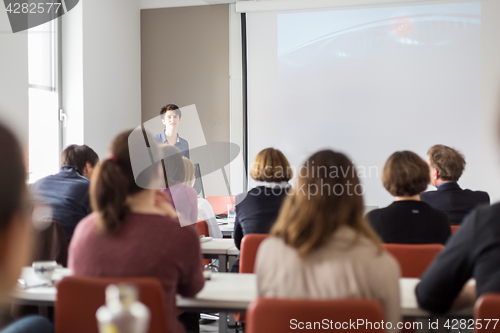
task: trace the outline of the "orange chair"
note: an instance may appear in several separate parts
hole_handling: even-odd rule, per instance
[[[500,328],[500,323],[498,320],[500,317],[500,294],[484,294],[476,301],[474,309],[474,318],[476,323],[481,323],[481,328],[478,328],[479,325],[475,325],[474,333],[492,333],[497,332]]]
[[[445,247],[441,244],[393,244],[385,243],[384,246],[386,250],[394,256],[401,266],[402,273],[402,277],[413,278],[419,278],[425,271],[435,258]]]
[[[451,225],[451,233],[454,234],[456,233],[461,226],[459,225]]]
[[[256,256],[259,247],[262,241],[266,239],[270,235],[266,234],[249,234],[244,236],[241,242],[240,260],[239,269],[239,273],[254,273],[254,268]]]
[[[260,298],[251,303],[248,308],[247,313],[248,318],[246,330],[247,333],[258,333],[295,332],[294,325],[298,328],[298,323],[315,322],[323,323],[323,319],[328,319],[328,325],[330,325],[329,321],[342,323],[362,319],[366,322],[379,323],[385,319],[383,308],[379,302],[369,299],[349,299],[327,300],[281,299]],[[379,333],[385,330],[377,329],[376,328],[355,330],[357,332],[368,332]],[[321,327],[317,327],[312,331],[317,332],[322,331]],[[339,327],[332,326],[331,330],[339,330]],[[349,327],[344,327],[344,329],[349,329]]]
[[[231,196],[205,196],[207,197],[205,199],[209,202],[212,207],[215,214],[223,214],[227,213],[227,205],[234,205],[235,203],[235,196],[229,195]]]
[[[167,332],[167,323],[165,306],[162,287],[159,281],[154,278],[104,278],[71,276],[63,278],[57,285],[57,299],[55,305],[55,330],[59,333],[98,333],[98,328],[95,314],[98,308],[105,303],[105,289],[109,284],[120,283],[130,283],[136,285],[139,290],[139,300],[147,306],[151,312],[151,319],[148,333],[163,333]]]

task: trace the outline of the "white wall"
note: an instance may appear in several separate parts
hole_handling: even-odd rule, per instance
[[[0,11],[0,122],[5,123],[15,131],[25,147],[27,157],[28,129],[28,57],[27,50],[28,44],[26,32],[12,33],[9,20],[6,11],[2,9]]]
[[[139,0],[141,9],[161,8],[174,7],[196,6],[203,5],[207,5],[207,3],[202,0]]]
[[[73,143],[85,143],[95,150],[102,159],[106,157],[108,147],[113,137],[123,130],[134,128],[141,124],[140,31],[140,9],[138,0],[86,0],[81,2],[63,18],[63,97],[65,110],[68,115],[68,124],[66,130],[66,145]]]

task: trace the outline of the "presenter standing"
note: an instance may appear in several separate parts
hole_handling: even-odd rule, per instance
[[[178,134],[178,128],[181,118],[181,111],[177,105],[173,104],[169,104],[161,108],[160,114],[162,118],[162,122],[165,126],[165,130],[158,134],[154,137],[157,144],[161,144],[165,143],[176,147],[181,151],[181,155],[189,159],[190,158],[189,151],[189,146],[188,141],[182,138]]]

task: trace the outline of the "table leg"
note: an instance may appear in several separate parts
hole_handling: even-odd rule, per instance
[[[227,333],[227,317],[228,313],[226,312],[219,312],[219,333]]]
[[[219,255],[218,254],[219,264],[219,272],[228,272],[227,265],[227,255],[223,254]]]

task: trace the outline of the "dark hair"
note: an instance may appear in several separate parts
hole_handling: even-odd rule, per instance
[[[181,111],[177,105],[173,104],[168,104],[164,106],[163,106],[160,111],[160,115],[162,116],[162,119],[167,112],[168,111],[175,111],[175,113],[179,116],[179,120],[180,119],[182,115]]]
[[[132,131],[128,130],[119,134],[113,141],[110,148],[112,158],[104,160],[97,168],[93,175],[90,187],[90,197],[93,210],[98,212],[100,227],[103,232],[114,231],[118,231],[122,226],[124,219],[130,210],[126,203],[126,197],[144,190],[135,183],[130,157],[128,139]]]
[[[17,139],[8,128],[0,123],[0,156],[2,157],[0,161],[0,233],[2,233],[8,228],[15,213],[20,211],[27,207],[27,201],[26,168],[21,147]]]
[[[387,161],[382,172],[382,177],[383,185],[390,194],[394,196],[413,196],[419,194],[425,190],[430,181],[429,167],[425,161],[416,154],[410,151],[399,151],[392,154]]]
[[[464,157],[461,153],[454,149],[450,147],[438,144],[431,147],[427,153],[429,157],[430,166],[438,171],[438,177],[443,180],[448,181],[458,181],[462,174],[465,168],[466,163]]]
[[[86,164],[89,163],[93,168],[99,162],[99,158],[95,151],[86,145],[73,145],[75,144],[69,146],[64,149],[61,155],[61,166],[72,166],[77,168],[81,173],[85,168]]]

